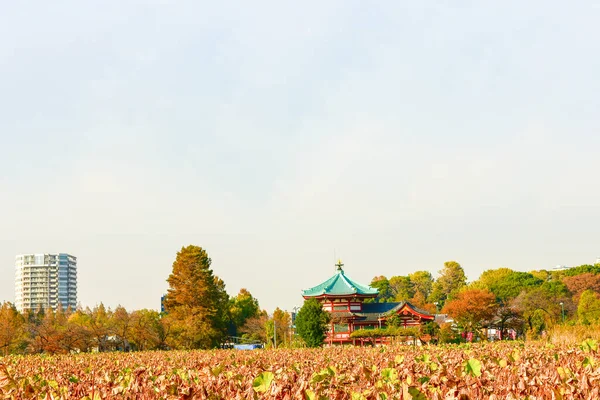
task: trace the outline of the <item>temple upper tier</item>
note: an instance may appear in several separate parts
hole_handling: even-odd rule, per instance
[[[337,269],[336,274],[320,284],[311,288],[302,291],[302,294],[305,299],[310,298],[326,298],[333,297],[337,298],[350,297],[375,298],[378,294],[378,290],[355,282],[345,275],[343,268],[343,265],[340,260],[336,265]]]

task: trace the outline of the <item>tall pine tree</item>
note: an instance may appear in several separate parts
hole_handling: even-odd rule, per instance
[[[209,348],[218,346],[226,334],[226,329],[228,298],[223,281],[214,275],[211,269],[211,260],[205,250],[197,246],[191,245],[180,249],[173,264],[172,272],[167,280],[170,286],[168,290],[164,304],[167,317],[173,325],[174,331],[172,346],[189,349],[200,348]]]

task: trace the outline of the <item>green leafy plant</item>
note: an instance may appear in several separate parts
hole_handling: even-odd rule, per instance
[[[481,368],[482,366],[480,361],[476,359],[472,358],[471,358],[465,362],[464,366],[464,370],[466,374],[476,377],[480,377],[481,375]]]
[[[259,393],[264,393],[268,391],[270,387],[274,377],[273,372],[265,371],[258,375],[254,380],[252,386],[255,391]]]

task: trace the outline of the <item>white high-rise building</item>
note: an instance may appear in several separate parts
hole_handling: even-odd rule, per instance
[[[64,310],[69,306],[74,309],[77,305],[77,260],[74,256],[64,253],[56,254],[25,254],[16,256],[15,303],[16,308],[21,312],[28,309],[36,310],[40,307],[57,309],[60,304]]]

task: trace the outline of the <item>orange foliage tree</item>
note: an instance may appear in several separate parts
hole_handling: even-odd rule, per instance
[[[5,356],[15,350],[23,339],[25,334],[24,329],[24,322],[23,318],[12,303],[6,302],[0,304],[0,354]]]
[[[442,312],[450,315],[459,326],[466,331],[476,332],[492,321],[495,316],[498,309],[498,305],[495,295],[486,289],[466,289],[459,292],[453,300],[449,300],[443,307]]]
[[[586,290],[591,290],[595,292],[600,292],[600,275],[591,273],[588,272],[573,276],[568,276],[563,278],[562,281],[573,295],[573,300],[578,303],[580,295]]]

